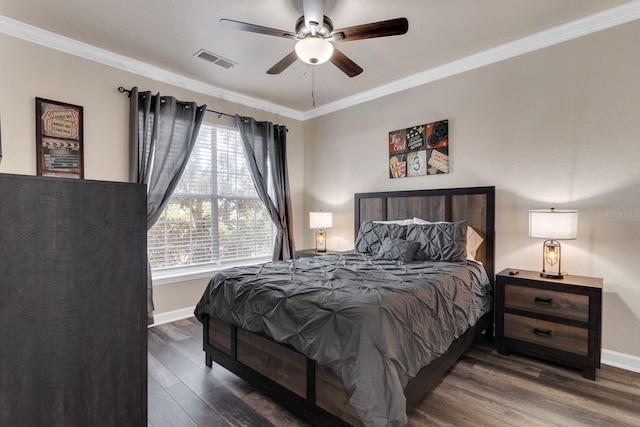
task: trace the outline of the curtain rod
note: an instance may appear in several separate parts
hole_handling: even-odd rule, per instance
[[[207,112],[211,112],[218,115],[218,119],[219,118],[222,116],[227,116],[233,118],[235,118],[235,115],[232,115],[214,110],[206,109]],[[128,93],[130,96],[131,92],[131,91],[124,88],[125,87],[120,86],[117,90],[121,93]]]

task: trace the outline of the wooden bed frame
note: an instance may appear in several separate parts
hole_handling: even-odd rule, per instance
[[[253,333],[210,317],[203,324],[203,348],[206,353],[206,365],[211,367],[214,361],[247,381],[284,407],[315,425],[328,426],[363,425],[354,409],[349,402],[350,397],[338,376],[328,369],[316,363],[288,345],[277,343],[264,335]],[[494,245],[495,187],[474,187],[450,189],[368,193],[355,194],[355,234],[364,220],[390,220],[416,217],[433,221],[450,221],[465,220],[485,239],[475,258],[482,262],[493,287],[494,277]],[[477,323],[451,345],[448,351],[425,367],[407,384],[404,391],[407,402],[407,412],[411,411],[424,396],[457,361],[479,335],[484,331],[487,336],[493,337],[493,311],[483,316]]]

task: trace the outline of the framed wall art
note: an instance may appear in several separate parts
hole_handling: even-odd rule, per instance
[[[389,178],[399,178],[449,173],[449,159],[448,150],[449,146],[448,133],[448,119],[436,122],[415,126],[408,128],[389,132]]]
[[[83,157],[83,107],[40,98],[36,98],[36,138],[37,172],[41,176],[51,176],[78,179],[84,178]]]

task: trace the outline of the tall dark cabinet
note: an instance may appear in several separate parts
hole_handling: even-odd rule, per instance
[[[144,185],[0,174],[0,426],[147,426],[146,271],[146,198]]]

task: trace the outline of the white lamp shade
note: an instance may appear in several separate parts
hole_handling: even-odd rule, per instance
[[[553,209],[547,210],[533,210],[529,211],[529,237],[558,240],[569,240],[577,238],[578,210],[557,210]]]
[[[327,62],[331,57],[333,55],[334,49],[333,45],[328,41],[320,37],[309,36],[297,42],[295,46],[295,51],[298,57],[304,62],[308,64],[321,64]]]
[[[332,212],[309,212],[309,223],[310,229],[317,229],[332,228]]]

